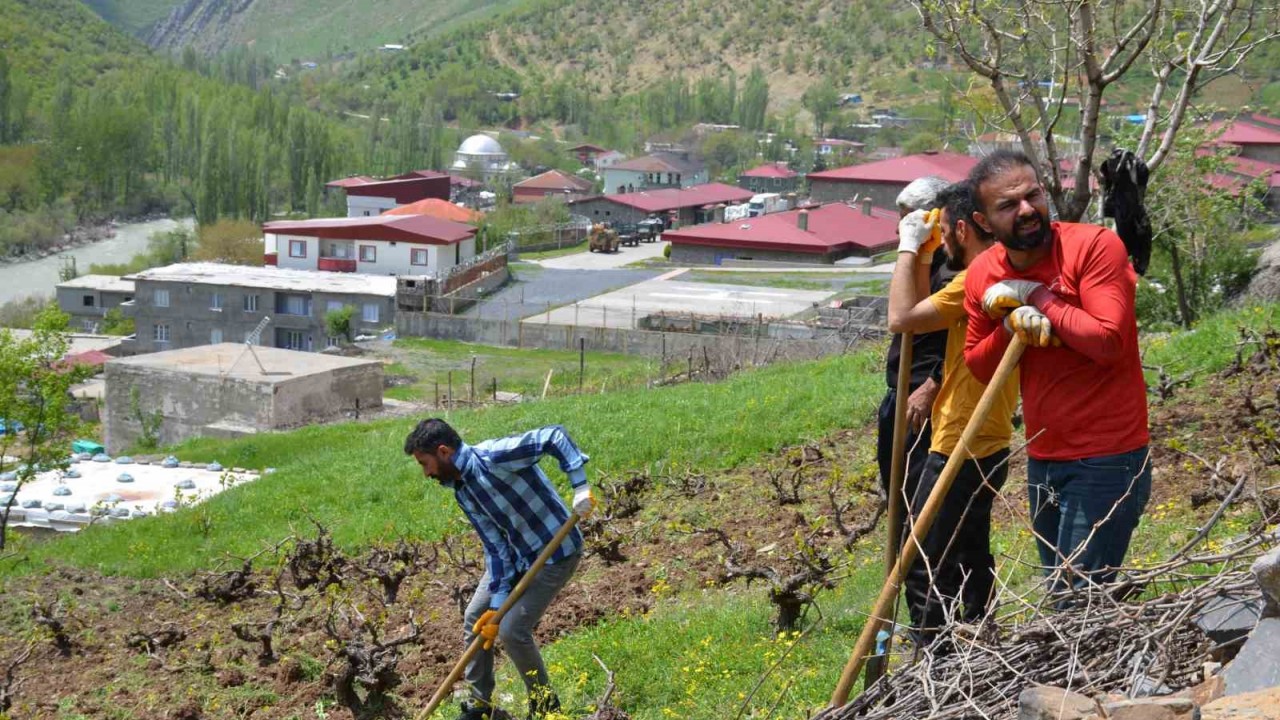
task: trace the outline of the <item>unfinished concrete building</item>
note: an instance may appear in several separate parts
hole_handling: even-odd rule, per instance
[[[112,360],[106,364],[104,434],[108,453],[118,453],[138,444],[149,432],[160,445],[176,443],[193,436],[234,437],[294,427],[376,409],[382,406],[383,370],[380,362],[289,350],[224,343]]]

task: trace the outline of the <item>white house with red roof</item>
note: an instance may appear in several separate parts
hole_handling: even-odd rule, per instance
[[[264,226],[264,264],[291,269],[386,275],[431,275],[443,273],[475,256],[476,228],[466,224],[415,214],[268,222]]]
[[[734,204],[746,202],[754,195],[751,191],[721,183],[708,183],[685,188],[670,188],[640,192],[589,197],[568,203],[572,214],[583,216],[595,223],[635,223],[650,217],[661,217],[683,226],[705,221],[713,217],[715,206],[722,204]]]
[[[918,178],[933,175],[951,182],[962,181],[979,160],[968,155],[942,151],[931,151],[906,156],[807,174],[811,200],[818,203],[843,202],[856,198],[870,198],[874,206],[894,208],[897,196],[906,185]]]
[[[604,169],[604,192],[610,195],[665,188],[686,188],[707,182],[708,177],[705,165],[683,153],[657,152],[650,155],[616,163]]]
[[[802,176],[784,163],[767,163],[742,172],[738,178],[738,186],[756,193],[767,193],[774,192],[779,193],[796,192]]]
[[[1250,113],[1239,116],[1233,121],[1216,121],[1208,125],[1207,129],[1211,134],[1222,133],[1214,140],[1215,144],[1235,145],[1239,150],[1239,157],[1276,164],[1280,164],[1280,120],[1256,113]]]
[[[550,198],[569,201],[590,195],[593,186],[593,182],[555,169],[545,172],[512,185],[512,202],[518,204],[531,204]]]
[[[383,180],[376,180],[361,176],[357,176],[327,183],[327,188],[344,190],[346,196],[348,217],[372,217],[394,208],[428,198],[450,199],[450,178],[446,174],[428,170],[418,170]]]
[[[869,201],[856,206],[840,203],[827,204],[734,221],[703,224],[665,232],[662,238],[672,244],[671,261],[680,263],[720,265],[725,259],[785,262],[831,263],[849,256],[869,257],[896,247],[898,216],[896,211],[873,207]]]

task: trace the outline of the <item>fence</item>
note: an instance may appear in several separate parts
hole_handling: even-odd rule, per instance
[[[566,223],[525,227],[507,234],[507,244],[513,257],[523,252],[535,252],[560,249],[580,244],[586,240],[591,228],[591,222],[585,217],[578,216]]]

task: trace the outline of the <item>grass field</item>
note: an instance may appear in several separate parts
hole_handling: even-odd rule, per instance
[[[861,291],[865,288],[878,288],[883,282],[883,278],[868,277],[864,274],[852,273],[810,272],[799,271],[791,272],[764,272],[716,271],[696,269],[681,275],[679,279],[684,281],[809,290],[827,290],[834,293],[844,291]]]
[[[490,396],[496,378],[498,391],[519,393],[527,398],[540,398],[549,370],[552,374],[548,397],[579,392],[580,358],[578,352],[497,347],[420,338],[397,339],[389,355],[395,362],[387,368],[387,373],[417,378],[412,384],[390,388],[385,395],[396,399],[434,402],[437,391],[442,398],[447,397],[451,378],[455,398],[462,401],[470,400],[471,365],[474,357],[476,394],[481,402]],[[613,353],[589,352],[585,355],[585,370],[580,378],[583,392],[599,392],[603,389],[619,389],[645,385],[649,379],[660,377],[659,362],[648,358]]]

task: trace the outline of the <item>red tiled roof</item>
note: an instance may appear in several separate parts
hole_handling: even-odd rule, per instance
[[[742,173],[742,177],[765,178],[780,178],[787,179],[796,177],[797,173],[789,168],[773,162],[750,169]]]
[[[664,212],[689,207],[699,207],[711,204],[745,202],[755,195],[752,191],[720,183],[707,183],[686,188],[673,188],[586,198],[570,203],[599,199],[603,199],[648,213]]]
[[[343,188],[363,185],[374,181],[371,177],[357,175],[333,181],[326,183],[326,187],[338,187]]]
[[[593,184],[589,181],[554,169],[512,185],[514,189],[523,189],[581,193],[590,191]]]
[[[871,254],[892,248],[898,243],[896,235],[899,217],[896,212],[874,208],[869,216],[861,208],[839,203],[834,203],[808,209],[808,231],[801,231],[798,225],[799,210],[786,211],[727,223],[710,223],[665,232],[662,238],[675,244],[711,246],[726,246],[766,250],[822,254],[858,249]]]
[[[482,217],[481,213],[457,205],[446,200],[435,198],[428,198],[410,204],[397,207],[382,213],[382,215],[424,215],[435,218],[459,223],[476,224]]]
[[[420,178],[436,178],[447,177],[446,173],[433,170],[415,170],[400,175],[394,176],[391,180],[411,179]]]
[[[1271,117],[1262,113],[1253,112],[1246,117],[1248,121],[1262,124],[1268,126],[1275,127],[1280,126],[1280,118]]]
[[[964,179],[968,173],[978,162],[977,158],[950,152],[927,152],[902,157],[808,174],[808,180],[905,184],[924,176],[934,175],[951,182],[957,182]]]
[[[1233,122],[1217,121],[1207,125],[1207,130],[1212,134],[1222,130],[1222,134],[1217,138],[1217,143],[1226,143],[1238,145],[1280,145],[1280,131],[1242,122]]]
[[[624,170],[640,172],[666,172],[679,173],[696,172],[702,168],[694,163],[685,161],[673,155],[661,153],[651,155],[624,161],[612,165],[609,169],[616,170]]]
[[[110,360],[114,359],[112,356],[99,350],[89,350],[80,353],[70,354],[63,358],[62,363],[69,367],[79,365],[83,365],[95,367],[100,367]]]
[[[1251,158],[1246,158],[1234,155],[1227,155],[1222,158],[1232,173],[1252,179],[1262,178],[1266,177],[1270,187],[1280,187],[1280,164],[1268,162]],[[1215,153],[1212,149],[1205,147],[1196,151],[1197,156],[1202,156]]]
[[[263,227],[264,232],[322,238],[382,241],[396,241],[435,245],[455,244],[475,235],[476,228],[463,224],[419,214],[409,215],[384,215],[368,217],[331,218],[296,221],[281,221],[265,223]]]

